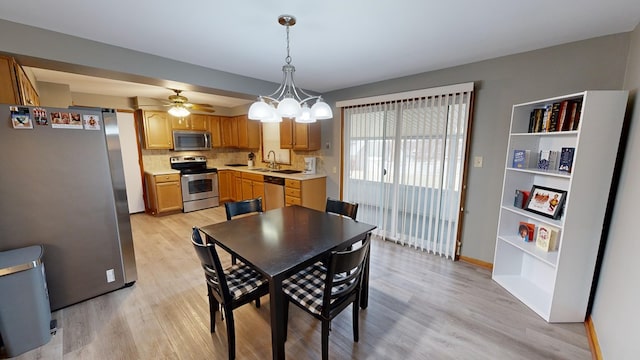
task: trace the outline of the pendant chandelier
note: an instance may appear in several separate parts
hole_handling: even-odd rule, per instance
[[[327,103],[322,100],[321,96],[313,96],[296,87],[293,78],[295,71],[295,67],[291,64],[291,60],[289,44],[289,28],[296,24],[296,17],[289,15],[280,15],[277,21],[286,28],[287,55],[285,59],[286,63],[282,68],[283,74],[282,82],[275,92],[267,96],[259,96],[257,101],[252,104],[248,112],[248,118],[254,120],[259,120],[263,122],[281,122],[283,117],[294,118],[296,122],[305,123],[312,123],[318,120],[325,119],[329,119],[333,117],[332,109]]]

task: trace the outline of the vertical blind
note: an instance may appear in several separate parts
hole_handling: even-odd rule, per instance
[[[379,99],[362,99],[337,103],[344,109],[344,170],[343,199],[359,203],[358,220],[376,225],[376,234],[385,239],[450,258],[455,257],[467,140],[473,83],[388,96],[375,103],[366,102]]]

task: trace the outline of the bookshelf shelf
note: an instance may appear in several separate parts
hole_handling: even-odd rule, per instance
[[[548,322],[583,322],[589,298],[608,197],[628,95],[627,91],[586,91],[579,93],[514,105],[512,111],[510,134],[506,157],[492,278]],[[528,191],[534,186],[567,191],[561,217],[556,219],[528,211],[514,205],[514,195],[516,191]],[[565,109],[573,102],[581,110],[575,119],[575,130],[553,131],[553,126],[547,128],[547,132],[529,132],[535,130],[535,116],[542,117],[541,109],[546,109],[546,121],[553,121],[551,109],[560,108],[563,101]],[[518,234],[519,222],[534,223],[536,230],[541,226],[558,228],[557,250],[547,252],[537,247],[535,241],[525,242]],[[560,171],[553,167],[547,170],[537,168],[537,156],[542,151],[561,151],[562,148],[574,148],[571,173]],[[524,153],[530,158],[535,156],[536,162],[524,161],[524,168],[516,168],[513,160],[517,153],[519,161]]]

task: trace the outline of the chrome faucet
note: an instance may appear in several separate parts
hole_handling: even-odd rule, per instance
[[[272,152],[273,154],[273,158],[270,162],[268,166],[268,167],[272,169],[276,169],[276,165],[275,161],[276,159],[276,155],[274,151],[272,150],[271,149],[268,153],[267,158],[268,161],[271,157]]]

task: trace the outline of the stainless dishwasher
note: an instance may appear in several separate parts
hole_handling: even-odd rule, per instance
[[[265,175],[264,178],[264,203],[265,210],[269,210],[284,207],[285,203],[284,186],[285,179],[283,178]]]

